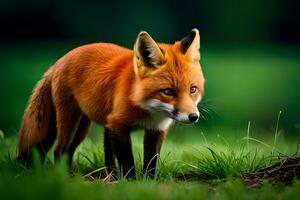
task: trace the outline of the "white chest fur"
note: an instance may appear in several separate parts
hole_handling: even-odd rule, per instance
[[[137,128],[142,128],[152,130],[164,130],[169,128],[173,121],[172,119],[168,117],[164,114],[160,113],[155,113],[157,114],[152,114],[150,117],[143,119],[137,121],[134,125],[135,126],[139,127]]]

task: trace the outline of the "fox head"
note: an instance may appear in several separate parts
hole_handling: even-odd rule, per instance
[[[173,44],[164,44],[156,43],[147,32],[143,31],[139,33],[134,46],[134,61],[133,59],[134,68],[137,84],[135,84],[134,93],[134,101],[143,109],[151,113],[160,113],[179,122],[186,123],[190,123],[197,122],[199,117],[199,113],[197,105],[201,100],[204,90],[204,78],[199,61],[200,61],[200,55],[199,51],[200,45],[200,37],[198,29],[193,29],[187,36]]]

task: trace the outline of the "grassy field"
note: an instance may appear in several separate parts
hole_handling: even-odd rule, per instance
[[[141,174],[143,153],[142,148],[143,133],[137,132],[132,134],[133,146],[137,172],[137,181],[121,179],[115,182],[105,182],[100,176],[104,171],[102,133],[104,129],[94,124],[89,137],[81,144],[74,157],[74,164],[71,175],[64,162],[53,164],[53,150],[49,152],[46,162],[42,165],[37,156],[34,162],[33,169],[29,170],[15,162],[17,137],[17,131],[27,100],[34,85],[48,67],[53,64],[55,60],[77,44],[62,44],[54,42],[45,44],[22,44],[18,46],[1,47],[0,86],[1,95],[0,102],[1,107],[0,116],[0,182],[0,199],[7,199],[164,199],[295,199],[299,197],[300,192],[300,181],[296,180],[291,186],[273,186],[266,181],[261,189],[255,189],[243,184],[242,174],[252,172],[276,162],[280,159],[291,155],[298,154],[298,144],[300,140],[299,129],[299,111],[300,92],[292,90],[299,78],[300,69],[299,48],[278,46],[237,48],[204,47],[202,62],[207,81],[205,105],[208,110],[205,116],[206,120],[202,120],[198,125],[185,126],[175,124],[164,143],[158,165],[158,171],[154,180],[149,180]],[[278,124],[277,115],[280,110],[284,111]],[[99,169],[100,173],[90,173]],[[248,120],[252,125],[248,128]]]
[[[272,138],[258,137],[264,132],[258,133],[247,132],[247,129],[239,131],[235,130],[235,133],[220,130],[219,134],[213,131],[205,133],[191,127],[175,127],[165,142],[159,161],[158,172],[154,180],[149,180],[141,174],[142,146],[142,132],[133,133],[133,145],[138,177],[136,181],[121,179],[115,182],[106,182],[96,173],[89,177],[89,173],[104,166],[103,155],[101,127],[94,126],[89,137],[80,146],[75,155],[73,171],[73,175],[68,174],[68,169],[63,161],[55,165],[53,163],[52,152],[49,153],[48,158],[44,164],[39,163],[38,156],[31,170],[25,169],[14,161],[16,142],[16,138],[0,138],[0,196],[4,199],[101,199],[172,199],[176,198],[195,199],[287,199],[299,197],[300,181],[295,181],[292,186],[272,186],[266,181],[262,189],[257,190],[246,186],[241,178],[243,173],[253,171],[277,161],[279,156],[296,154],[297,148],[297,142],[299,138],[288,139],[283,135],[277,134],[276,142],[274,142],[274,133]],[[189,134],[189,136],[182,137],[181,134]],[[274,194],[274,188],[280,192]]]

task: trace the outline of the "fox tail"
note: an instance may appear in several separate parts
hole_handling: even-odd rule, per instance
[[[52,68],[50,68],[45,74],[41,80],[39,81],[34,89],[29,101],[28,105],[24,113],[23,117],[19,131],[18,146],[18,160],[20,160],[27,165],[31,165],[32,159],[32,149],[36,148],[44,160],[47,152],[53,144],[56,137],[56,122],[55,111],[52,99],[51,90],[51,86]]]

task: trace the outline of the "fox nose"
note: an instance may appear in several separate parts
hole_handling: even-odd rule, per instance
[[[197,121],[199,116],[198,115],[197,113],[192,113],[188,115],[188,117],[191,122],[196,122]]]

